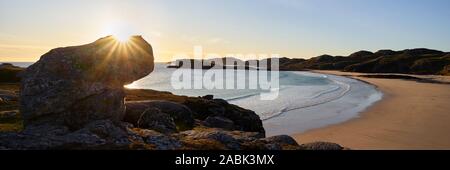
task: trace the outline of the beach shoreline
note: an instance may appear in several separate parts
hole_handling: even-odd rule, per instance
[[[292,135],[298,142],[327,141],[339,143],[346,147],[354,149],[450,149],[450,124],[448,124],[450,118],[448,101],[450,101],[450,85],[446,84],[450,82],[450,78],[446,76],[413,76],[416,77],[436,80],[444,83],[427,83],[410,80],[360,77],[369,74],[334,71],[312,71],[318,73],[332,75],[343,76],[359,80],[373,85],[383,93],[383,99],[370,106],[360,113],[358,117],[345,122],[316,129]]]
[[[285,90],[279,94],[281,99],[276,99],[283,102],[279,104],[273,104],[273,101],[264,105],[272,107],[280,105],[288,106],[289,109],[282,109],[279,115],[263,121],[264,126],[266,130],[266,135],[270,136],[284,134],[294,134],[304,132],[306,131],[344,122],[359,116],[359,113],[374,103],[380,100],[383,94],[372,85],[353,79],[341,76],[325,75],[320,73],[300,72],[293,72],[296,74],[305,75],[313,77],[321,77],[327,79],[337,89],[329,97],[325,97],[326,100],[311,100],[311,102],[305,102],[307,105],[302,105],[302,98],[295,98],[290,94],[302,93],[306,93],[308,89],[303,87],[299,88],[299,90],[294,90],[297,88],[291,88],[289,91]],[[247,106],[245,104],[241,106],[255,111],[258,113],[263,113],[259,107]],[[283,99],[287,97],[289,99]]]

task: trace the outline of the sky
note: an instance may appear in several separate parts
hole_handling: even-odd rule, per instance
[[[39,57],[53,48],[85,44],[92,42],[101,37],[112,34],[130,34],[142,35],[154,48],[156,61],[163,62],[171,60],[174,55],[184,54],[188,55],[192,54],[194,46],[199,45],[203,47],[204,53],[215,53],[220,55],[233,54],[273,54],[293,58],[309,58],[324,54],[337,55],[347,55],[360,50],[376,51],[380,49],[389,49],[398,50],[414,48],[430,48],[450,52],[450,0],[444,0],[125,0],[0,0],[0,62],[37,61]]]

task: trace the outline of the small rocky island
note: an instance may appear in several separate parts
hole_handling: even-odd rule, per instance
[[[7,64],[0,65],[0,74],[11,76],[0,81],[0,124],[4,122],[19,122],[21,127],[8,131],[0,131],[0,150],[27,150],[68,149],[72,150],[83,149],[168,150],[203,150],[207,149],[230,150],[337,150],[344,149],[337,144],[321,142],[300,145],[292,138],[286,135],[267,137],[260,118],[255,112],[233,105],[222,99],[216,99],[211,95],[200,97],[177,96],[167,92],[125,89],[125,85],[149,75],[154,70],[154,58],[151,45],[138,35],[130,38],[130,45],[123,46],[112,37],[108,36],[86,45],[53,49],[41,57],[39,61],[24,70]]]

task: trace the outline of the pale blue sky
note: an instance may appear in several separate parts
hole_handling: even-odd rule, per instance
[[[124,31],[142,35],[154,46],[158,61],[168,61],[173,54],[191,52],[194,45],[202,45],[206,51],[222,54],[231,53],[276,53],[283,56],[308,58],[323,54],[346,55],[357,50],[401,49],[422,47],[450,51],[450,0],[444,0],[126,0],[0,0],[0,61],[13,60],[21,61],[28,60],[37,60],[39,56],[54,47],[88,43],[104,35]]]

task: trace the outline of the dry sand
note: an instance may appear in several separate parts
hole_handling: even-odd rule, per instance
[[[309,131],[301,134],[294,135],[294,138],[300,143],[319,141],[335,142],[352,149],[450,149],[450,84],[421,83],[411,80],[368,78],[356,77],[360,73],[353,73],[334,71],[315,71],[320,73],[340,75],[347,75],[375,85],[378,89],[384,93],[383,99],[367,109],[359,117],[343,123]],[[442,76],[420,76],[427,78],[432,78],[436,80],[450,82],[450,77]]]

